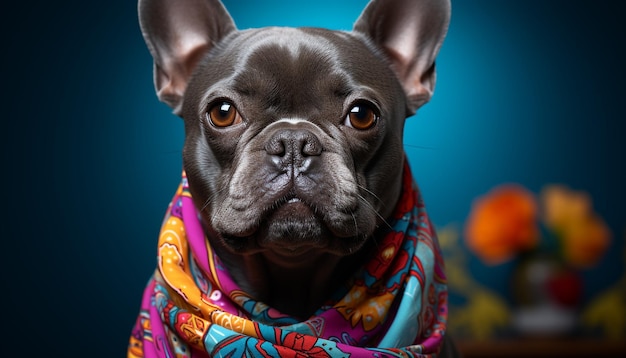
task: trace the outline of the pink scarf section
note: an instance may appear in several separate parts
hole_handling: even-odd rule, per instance
[[[302,321],[281,313],[241,291],[224,269],[205,236],[189,192],[185,175],[168,209],[160,233],[157,259],[158,267],[145,289],[140,312],[130,339],[127,357],[419,357],[435,357],[441,348],[446,327],[447,311],[447,290],[442,256],[434,230],[427,215],[418,190],[413,181],[408,165],[405,165],[402,197],[381,236],[379,247],[368,263],[354,274],[349,286],[343,287],[309,319]]]

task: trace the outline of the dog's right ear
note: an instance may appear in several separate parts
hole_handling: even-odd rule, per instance
[[[180,115],[183,97],[190,76],[200,59],[220,40],[237,29],[231,17],[220,1],[216,0],[139,0],[138,6],[139,20],[142,34],[149,50],[154,60],[154,84],[159,99],[170,106],[176,115]]]

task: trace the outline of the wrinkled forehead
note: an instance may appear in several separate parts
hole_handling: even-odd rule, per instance
[[[241,32],[237,40],[233,42],[233,46],[242,48],[240,53],[242,61],[261,53],[267,53],[273,51],[279,51],[282,55],[290,57],[292,59],[297,59],[302,53],[307,51],[317,53],[319,56],[334,60],[338,60],[336,53],[341,46],[341,42],[349,41],[350,37],[349,33],[331,31],[323,29],[311,28],[270,27],[266,28],[244,31]]]
[[[243,31],[223,49],[223,54],[235,63],[230,78],[241,90],[246,91],[269,86],[268,91],[276,88],[289,89],[295,86],[305,86],[313,88],[317,86],[330,86],[335,91],[346,91],[355,86],[376,86],[381,84],[381,75],[390,69],[367,43],[351,33],[312,28],[297,29],[273,27],[255,30]]]
[[[356,80],[346,67],[350,61],[349,54],[344,53],[341,44],[347,43],[347,34],[330,32],[319,29],[309,31],[300,29],[286,28],[270,28],[260,30],[242,38],[241,52],[238,57],[238,70],[234,77],[236,84],[244,88],[248,87],[257,88],[267,86],[274,88],[288,89],[294,85],[315,87],[324,84],[337,86],[336,91],[346,90],[340,87],[350,86]]]
[[[314,107],[320,108],[333,98],[341,100],[360,93],[365,93],[374,100],[380,96],[402,96],[401,87],[385,61],[369,43],[355,34],[314,28],[301,29],[273,27],[238,32],[211,51],[190,84],[191,93],[203,93],[206,99],[219,97],[256,99],[263,102],[265,106],[288,112],[305,111]],[[195,102],[199,110],[205,105],[199,97]]]

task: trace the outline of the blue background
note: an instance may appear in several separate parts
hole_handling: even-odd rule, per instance
[[[157,100],[152,85],[152,62],[138,29],[135,1],[114,0],[101,2],[75,1],[62,2],[34,1],[5,6],[4,39],[2,161],[5,199],[2,232],[2,304],[11,343],[5,342],[4,349],[40,354],[76,356],[90,352],[89,356],[124,356],[130,329],[136,316],[143,287],[154,268],[155,244],[162,216],[178,182],[181,168],[182,122]],[[625,161],[625,28],[620,1],[454,1],[450,32],[438,58],[438,82],[433,100],[407,122],[406,149],[432,218],[437,225],[464,222],[473,198],[504,182],[519,182],[537,193],[545,183],[563,183],[592,194],[595,210],[606,219],[614,233],[614,243],[601,266],[586,274],[592,290],[604,289],[621,273],[626,216],[623,204],[626,200],[624,165]],[[274,25],[326,27],[349,30],[366,1],[268,1],[226,1],[227,6],[240,28]],[[496,282],[498,274],[473,263],[479,278]]]

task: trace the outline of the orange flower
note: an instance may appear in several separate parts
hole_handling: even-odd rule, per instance
[[[465,235],[469,249],[485,262],[491,264],[498,264],[511,258],[521,251],[531,249],[537,245],[539,232],[536,222],[537,218],[537,206],[532,194],[521,186],[510,184],[497,187],[473,203],[471,212],[465,227]]]

